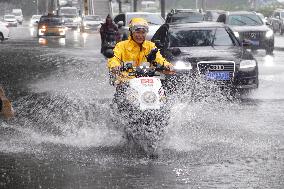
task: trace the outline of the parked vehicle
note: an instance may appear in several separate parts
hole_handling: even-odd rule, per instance
[[[87,15],[83,17],[81,27],[83,32],[92,31],[98,31],[98,30],[103,22],[103,20],[100,16],[96,15]]]
[[[128,33],[129,30],[128,25],[131,19],[135,17],[143,18],[147,20],[149,25],[149,31],[147,35],[147,39],[151,39],[152,37],[160,26],[165,22],[163,18],[159,15],[161,14],[154,13],[144,12],[128,12],[117,15],[114,19],[114,21],[117,25],[121,21],[123,33]]]
[[[237,11],[239,12],[230,12],[226,14],[222,14],[218,17],[217,22],[222,22],[228,25],[233,30],[235,35],[241,42],[245,41],[251,44],[250,47],[253,50],[261,49],[265,49],[267,54],[269,54],[273,53],[274,47],[274,33],[268,26],[263,23],[259,16],[258,16],[253,12],[241,11]]]
[[[274,11],[270,19],[269,18],[269,22],[270,24],[272,29],[275,33],[278,32],[281,34],[279,35],[283,35],[284,31],[284,10],[282,9],[278,9]]]
[[[7,23],[3,22],[0,21],[0,42],[4,42],[2,41],[9,39],[9,34],[10,32],[8,28],[7,27]]]
[[[152,40],[160,49],[162,54],[172,63],[173,63],[177,74],[173,76],[169,76],[168,81],[170,90],[175,90],[178,86],[182,86],[182,88],[191,87],[192,82],[203,80],[207,83],[213,83],[222,86],[230,87],[233,90],[248,90],[258,88],[258,63],[251,53],[243,48],[239,41],[234,35],[233,31],[227,26],[221,23],[211,22],[205,22],[201,23],[175,24],[172,25],[165,24],[157,31]]]
[[[24,17],[23,19],[22,9],[12,9],[12,14],[15,15],[17,22],[21,25],[23,23]]]
[[[198,22],[202,22],[204,19],[204,17],[200,10],[193,9],[172,9],[167,15],[166,19],[166,23],[170,24],[175,23],[187,23]]]
[[[4,19],[3,17],[4,23],[5,21],[8,25],[8,27],[17,27],[18,23],[16,18],[15,15],[4,15]]]
[[[65,37],[65,30],[66,30],[65,26],[64,26],[62,21],[62,17],[55,15],[50,15],[50,14],[46,16],[41,16],[40,20],[38,24],[38,37],[54,36]]]

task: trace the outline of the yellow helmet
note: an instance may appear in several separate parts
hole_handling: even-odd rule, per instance
[[[132,18],[129,24],[129,29],[132,33],[133,32],[137,30],[142,29],[146,31],[144,32],[148,32],[149,28],[148,23],[144,18]]]

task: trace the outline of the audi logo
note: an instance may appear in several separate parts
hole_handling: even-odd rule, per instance
[[[224,70],[225,69],[224,65],[210,65],[209,70]]]

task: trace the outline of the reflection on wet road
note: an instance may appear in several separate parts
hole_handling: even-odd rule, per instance
[[[169,127],[160,147],[159,158],[153,160],[140,153],[129,150],[121,133],[115,129],[115,124],[110,119],[110,104],[114,90],[108,83],[104,57],[100,53],[100,38],[98,34],[82,34],[72,31],[68,31],[67,39],[59,38],[39,39],[31,36],[27,28],[23,27],[13,31],[12,39],[0,45],[0,81],[5,86],[8,96],[12,99],[17,115],[16,119],[9,122],[2,122],[0,129],[0,188],[284,188],[284,130],[283,126],[284,118],[284,67],[282,63],[284,52],[276,51],[273,56],[267,56],[261,51],[254,54],[259,62],[260,80],[260,88],[249,95],[238,99],[231,100],[217,93],[209,93],[205,99],[197,102],[177,102],[173,108]]]

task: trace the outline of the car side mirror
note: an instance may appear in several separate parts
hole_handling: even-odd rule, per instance
[[[272,25],[268,22],[264,23],[268,26],[270,26]]]
[[[174,47],[176,48],[172,48],[171,51],[171,52],[174,56],[178,56],[182,53],[181,52],[180,48]]]
[[[106,51],[102,54],[107,58],[113,58],[114,57],[114,53],[112,49],[109,49],[105,50]]]

